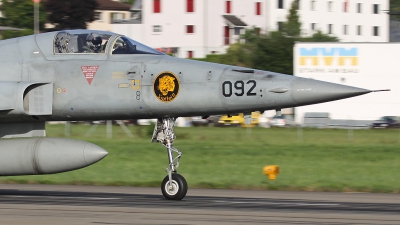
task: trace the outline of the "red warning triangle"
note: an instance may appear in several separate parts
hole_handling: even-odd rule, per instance
[[[90,86],[90,83],[91,85],[93,79],[96,74],[99,67],[100,66],[81,66],[82,71]]]

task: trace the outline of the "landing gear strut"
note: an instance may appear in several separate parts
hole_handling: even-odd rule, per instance
[[[182,153],[177,149],[173,147],[173,143],[176,138],[174,131],[174,126],[176,118],[159,118],[156,125],[153,133],[152,142],[160,142],[163,146],[167,148],[169,163],[166,169],[167,175],[162,182],[161,187],[162,192],[165,198],[169,200],[179,200],[183,199],[186,195],[188,187],[187,183],[184,177],[178,174],[177,168],[179,167],[179,161],[181,157]]]

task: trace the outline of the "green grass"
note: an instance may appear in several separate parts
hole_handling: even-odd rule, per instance
[[[207,127],[197,127],[195,128],[176,128],[177,139],[175,145],[183,154],[179,171],[187,180],[190,187],[253,189],[327,191],[400,192],[400,130],[361,130],[299,129],[229,128]],[[166,173],[164,170],[167,165],[167,152],[159,143],[150,143],[150,134],[153,128],[149,126],[128,126],[135,138],[128,138],[119,126],[113,126],[113,139],[106,139],[106,126],[99,126],[91,137],[83,137],[91,126],[79,125],[71,125],[71,138],[84,140],[99,145],[108,151],[109,155],[101,161],[89,167],[75,171],[52,175],[4,177],[0,178],[0,182],[5,183],[83,184],[100,185],[159,186]],[[262,171],[264,165],[280,165],[280,173],[275,181],[269,181]],[[64,125],[47,125],[47,133],[49,137],[64,137]]]

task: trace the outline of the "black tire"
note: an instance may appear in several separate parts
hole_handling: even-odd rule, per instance
[[[172,174],[172,190],[169,190],[168,187],[169,180],[169,176],[167,175],[162,182],[161,186],[161,190],[164,197],[168,200],[179,200],[183,199],[186,195],[188,188],[187,182],[186,181],[184,177],[178,174]]]

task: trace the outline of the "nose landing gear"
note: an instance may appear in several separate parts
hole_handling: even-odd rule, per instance
[[[186,195],[188,187],[187,183],[184,177],[178,174],[177,169],[179,166],[179,161],[181,157],[182,153],[177,149],[173,147],[173,142],[176,138],[174,131],[175,118],[169,118],[159,118],[156,125],[153,133],[152,142],[160,142],[163,146],[167,148],[169,163],[168,167],[166,169],[167,175],[162,182],[161,186],[161,190],[165,198],[169,200],[179,200],[183,199]]]

